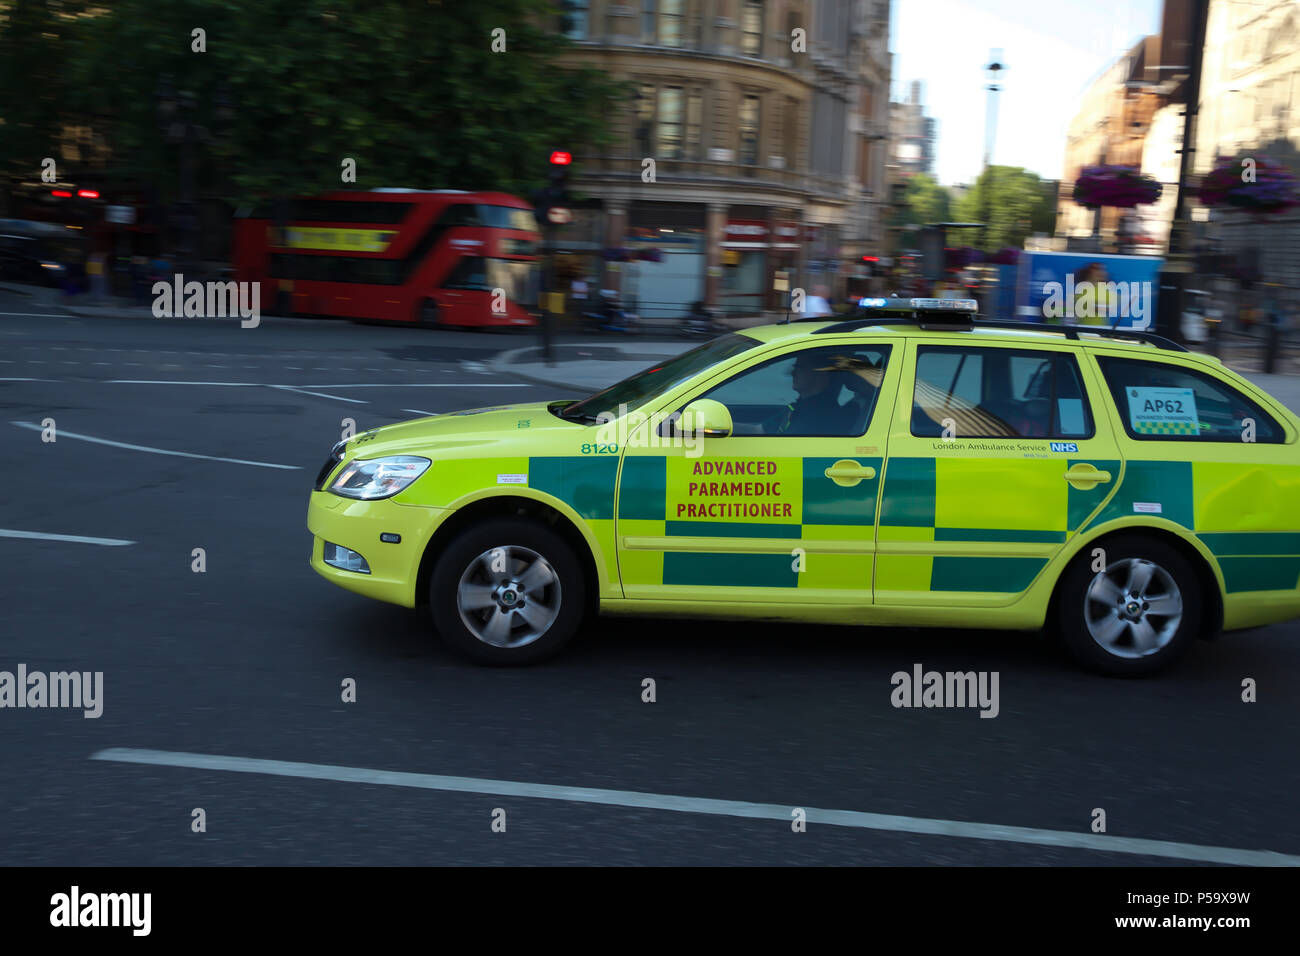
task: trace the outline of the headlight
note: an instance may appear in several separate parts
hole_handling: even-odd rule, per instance
[[[329,491],[349,498],[369,500],[391,497],[406,488],[428,469],[431,463],[429,459],[415,456],[392,456],[367,460],[354,460],[347,464],[330,486]]]

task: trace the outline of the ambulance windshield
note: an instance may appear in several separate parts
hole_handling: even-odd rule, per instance
[[[587,398],[565,407],[557,412],[560,417],[570,420],[595,422],[602,411],[618,415],[637,408],[698,373],[718,363],[760,345],[759,341],[743,334],[731,333],[642,371]]]

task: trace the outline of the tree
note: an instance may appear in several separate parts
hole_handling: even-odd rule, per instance
[[[67,126],[78,125],[79,118],[66,112],[68,60],[75,50],[69,37],[76,31],[79,17],[85,15],[87,4],[76,0],[0,0],[0,88],[6,94],[0,102],[0,158],[4,158],[0,173],[18,180],[34,180],[40,178],[44,157],[59,159],[61,139]]]
[[[155,91],[161,75],[172,74],[177,91],[193,91],[199,104],[193,121],[214,127],[211,106],[220,85],[227,85],[235,103],[233,125],[216,130],[198,175],[204,191],[237,201],[346,188],[389,186],[487,188],[527,194],[544,174],[540,160],[553,145],[580,150],[603,142],[605,121],[623,91],[594,68],[560,69],[553,60],[569,43],[554,31],[556,7],[548,0],[425,0],[118,0],[88,8],[59,39],[62,101],[52,113],[51,127],[88,116],[111,148],[113,169],[125,179],[159,184],[166,194],[174,192],[177,156],[157,127]],[[356,184],[341,179],[342,163],[355,160]],[[22,148],[34,157],[46,131]],[[199,29],[206,52],[197,52]]]
[[[1023,168],[991,165],[980,176],[971,188],[953,204],[953,216],[960,221],[987,223],[975,236],[973,244],[985,252],[992,252],[1004,247],[1022,248],[1026,238],[1035,232],[1050,232],[1056,206],[1054,185]]]
[[[950,214],[950,195],[948,190],[926,173],[916,173],[907,179],[903,193],[903,202],[897,221],[898,226],[916,224],[922,226],[937,222],[948,221]]]

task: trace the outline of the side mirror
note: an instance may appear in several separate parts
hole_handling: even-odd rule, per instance
[[[731,436],[733,429],[733,421],[729,411],[722,403],[708,399],[698,399],[685,407],[677,424],[678,433],[693,434],[708,438],[718,438]]]

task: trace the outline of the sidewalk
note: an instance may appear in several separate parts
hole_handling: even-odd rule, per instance
[[[119,297],[106,296],[100,301],[93,300],[87,292],[70,297],[60,289],[5,282],[0,282],[0,291],[25,297],[32,307],[74,315],[99,318],[153,319],[151,304],[136,304]]]

